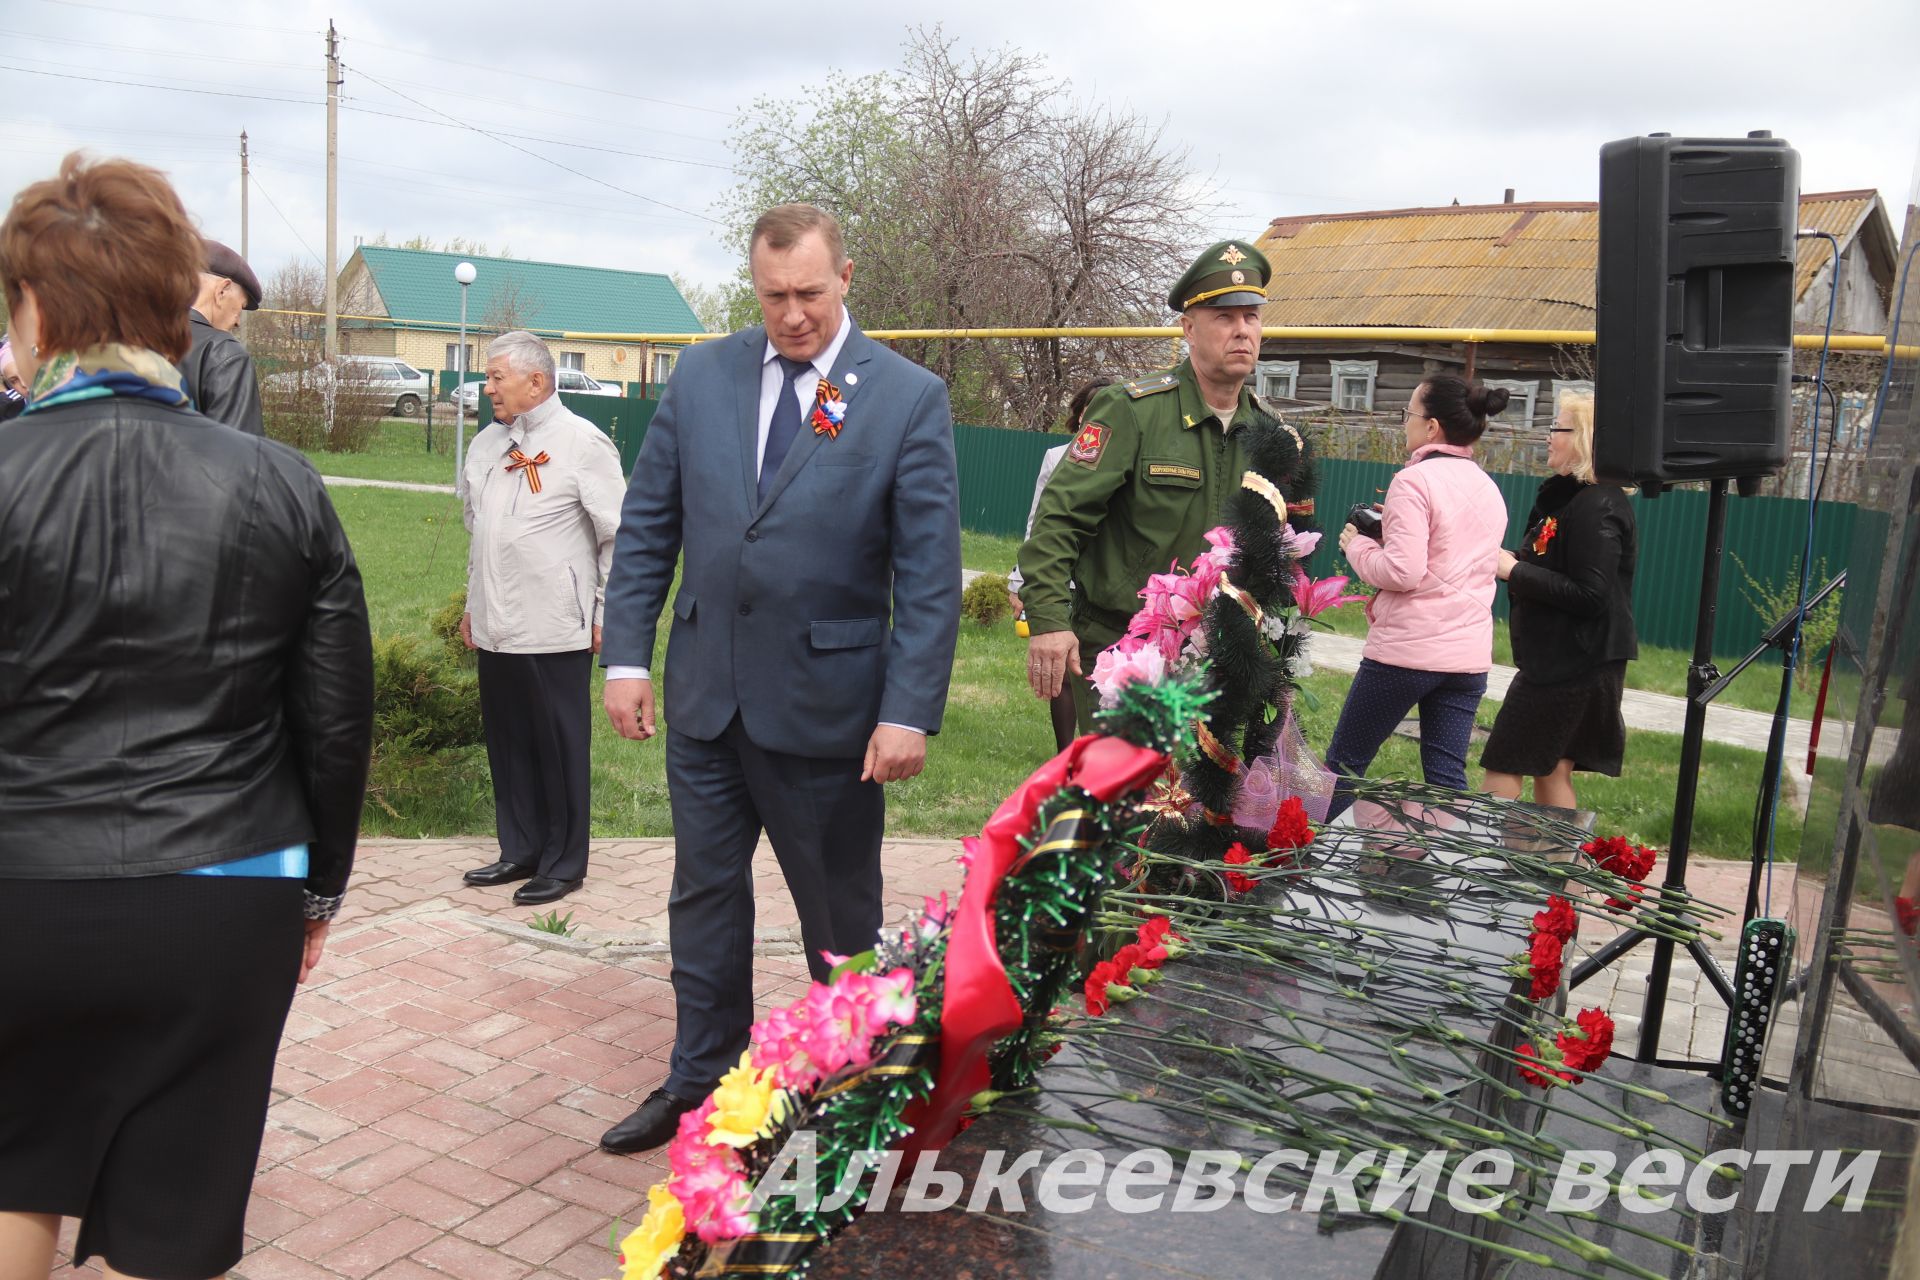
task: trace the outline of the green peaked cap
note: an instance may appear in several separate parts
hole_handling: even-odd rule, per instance
[[[1271,270],[1267,257],[1249,242],[1229,239],[1210,246],[1198,256],[1169,292],[1168,304],[1173,311],[1182,312],[1193,306],[1234,306],[1263,305],[1267,300],[1266,290]]]

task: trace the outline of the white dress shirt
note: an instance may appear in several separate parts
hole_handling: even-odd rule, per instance
[[[756,480],[763,465],[768,436],[778,397],[786,379],[783,367],[776,359],[779,353],[769,338],[763,353],[760,396],[758,410]],[[832,340],[811,361],[818,379],[827,379],[844,346],[852,327],[850,314],[843,304],[838,328]],[[816,395],[817,380],[811,381],[804,377],[795,378],[793,391],[798,405],[803,430]],[[650,669],[643,666],[609,666],[606,679],[650,679]],[[924,734],[926,730],[913,726],[895,724],[890,726]]]
[[[764,349],[758,412],[756,480],[764,462],[767,441],[778,395],[785,380],[783,368],[777,360],[778,352],[770,339]],[[839,326],[834,337],[811,361],[818,379],[828,379],[852,328],[849,313],[843,304]],[[802,376],[794,380],[794,395],[798,404],[803,431],[815,400],[817,381]]]

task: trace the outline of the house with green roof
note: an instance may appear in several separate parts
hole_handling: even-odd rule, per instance
[[[339,276],[342,349],[355,354],[395,356],[423,370],[456,368],[461,300],[453,269],[462,261],[472,262],[477,272],[467,298],[468,370],[483,372],[485,340],[509,329],[527,329],[546,340],[558,366],[578,369],[601,382],[651,388],[663,382],[680,344],[635,341],[618,335],[702,333],[702,325],[671,279],[663,274],[362,244],[355,249]]]

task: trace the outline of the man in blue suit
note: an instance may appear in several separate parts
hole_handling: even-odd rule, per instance
[[[604,610],[605,709],[624,738],[648,739],[657,731],[650,660],[678,554],[685,560],[665,657],[666,765],[677,848],[669,917],[678,1028],[667,1082],[602,1139],[603,1149],[632,1153],[661,1145],[747,1047],[753,1012],[751,855],[764,828],[795,900],[812,977],[828,976],[822,952],[857,953],[872,947],[881,919],[882,784],[917,776],[942,718],[957,636],[961,584],[956,470],[947,389],[939,379],[861,334],[843,306],[853,270],[836,220],[811,205],[783,205],[761,216],[750,241],[750,270],[766,324],[690,348],[679,359],[649,428],[625,499]]]

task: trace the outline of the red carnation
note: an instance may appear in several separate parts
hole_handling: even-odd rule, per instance
[[[1626,886],[1626,897],[1611,897],[1607,899],[1605,905],[1609,908],[1616,911],[1627,911],[1635,909],[1645,892],[1644,886],[1636,883],[1631,883]]]
[[[1912,937],[1920,927],[1920,909],[1910,897],[1897,897],[1895,901],[1896,912],[1900,929]]]
[[[1283,801],[1269,830],[1266,841],[1269,851],[1279,851],[1306,847],[1315,837],[1301,798],[1290,796]]]
[[[1258,883],[1252,878],[1237,871],[1229,871],[1224,874],[1230,892],[1242,894],[1249,892]],[[1229,865],[1238,866],[1252,864],[1253,858],[1243,843],[1235,842],[1223,856],[1223,861]]]
[[[1524,1081],[1542,1088],[1551,1088],[1555,1082],[1555,1077],[1569,1080],[1573,1078],[1564,1073],[1548,1068],[1544,1073],[1533,1069],[1523,1060],[1518,1066],[1518,1073]],[[1543,1062],[1533,1043],[1522,1043],[1517,1050],[1517,1054],[1521,1059]]]
[[[1169,956],[1169,952],[1159,939],[1148,938],[1143,935],[1137,942],[1128,945],[1137,949],[1138,955],[1137,964],[1141,967],[1149,969],[1158,969]]]
[[[1112,961],[1103,961],[1096,964],[1086,980],[1084,990],[1086,1008],[1089,1016],[1100,1016],[1106,1012],[1110,1003],[1107,991],[1109,984],[1117,980]]]
[[[1624,837],[1614,836],[1589,842],[1581,847],[1603,869],[1629,880],[1644,880],[1657,860],[1657,854],[1647,847],[1634,845]]]
[[[1654,850],[1643,846],[1636,846],[1620,859],[1619,864],[1615,869],[1624,878],[1635,881],[1644,881],[1652,870],[1657,859],[1657,855]]]
[[[1575,1071],[1590,1072],[1603,1064],[1610,1054],[1615,1031],[1614,1023],[1610,1016],[1598,1008],[1590,1008],[1580,1012],[1576,1018],[1581,1036],[1563,1032],[1555,1039],[1566,1066]]]
[[[1143,946],[1150,942],[1164,945],[1169,940],[1178,943],[1184,943],[1186,939],[1172,930],[1169,916],[1157,915],[1150,918],[1139,927],[1138,936]]]
[[[1557,991],[1562,967],[1563,941],[1549,933],[1537,932],[1530,937],[1529,967],[1531,980],[1530,998],[1537,1001],[1550,997]]]
[[[1116,974],[1115,980],[1122,985],[1130,985],[1132,971],[1137,968],[1155,968],[1158,964],[1148,964],[1145,950],[1137,943],[1129,943],[1119,949],[1110,962]]]
[[[1138,927],[1137,939],[1150,963],[1149,967],[1157,967],[1166,960],[1184,954],[1187,939],[1172,930],[1169,918],[1163,915],[1155,915]]]
[[[1549,895],[1546,911],[1534,914],[1533,921],[1534,930],[1550,934],[1564,942],[1572,939],[1577,931],[1578,921],[1570,900],[1554,895]]]
[[[1632,847],[1624,837],[1618,836],[1593,839],[1580,847],[1586,853],[1602,868],[1611,870],[1613,860]]]

